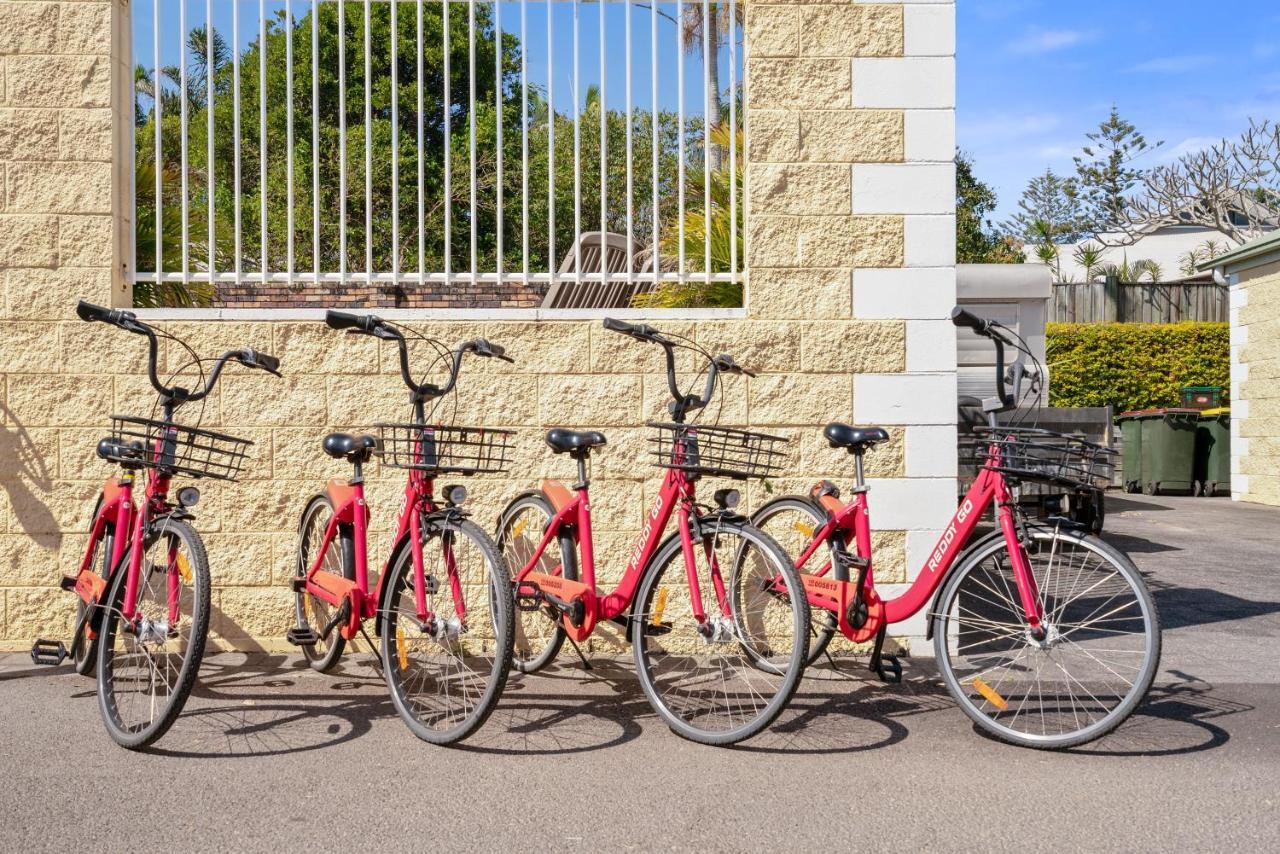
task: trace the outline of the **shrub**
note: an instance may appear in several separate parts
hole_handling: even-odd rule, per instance
[[[1226,323],[1183,323],[1169,324],[1049,324],[1047,328],[1047,360],[1049,364],[1051,405],[1061,407],[1083,406],[1087,407],[1114,406],[1118,412],[1136,409],[1179,406],[1182,387],[1196,385],[1229,387],[1229,329]]]

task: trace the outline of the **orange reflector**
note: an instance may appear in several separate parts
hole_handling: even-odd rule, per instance
[[[519,537],[527,524],[527,520],[521,519],[514,524],[512,528],[512,537]]]
[[[176,562],[177,568],[184,581],[189,584],[192,582],[192,571],[188,560],[184,554],[180,552],[176,556]]]
[[[397,627],[396,634],[396,645],[399,668],[403,671],[408,669],[408,657],[405,642],[405,635],[402,628]]]
[[[816,528],[811,524],[804,522],[794,522],[793,528],[807,537],[813,537]]]
[[[1008,702],[981,678],[975,678],[972,684],[979,694],[985,698],[991,704],[1001,711],[1007,711],[1008,707]]]
[[[668,597],[668,589],[664,587],[660,587],[657,593],[653,613],[651,619],[651,625],[656,627],[661,625],[661,621]]]

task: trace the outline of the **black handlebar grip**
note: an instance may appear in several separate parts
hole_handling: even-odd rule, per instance
[[[261,353],[255,353],[256,359],[258,366],[271,373],[275,374],[279,373],[280,360],[276,357]]]
[[[336,330],[357,328],[361,328],[363,317],[354,314],[332,310],[327,310],[325,317],[325,323],[331,328]]]
[[[87,322],[98,321],[107,321],[110,314],[110,310],[88,302],[84,300],[80,300],[77,305],[76,312],[81,319]]]
[[[954,325],[958,327],[965,327],[970,328],[979,334],[986,334],[989,329],[990,322],[979,317],[966,310],[958,306],[953,309],[951,315],[951,319]]]
[[[634,335],[637,331],[635,326],[619,320],[611,318],[605,318],[602,325],[608,330],[630,335]]]

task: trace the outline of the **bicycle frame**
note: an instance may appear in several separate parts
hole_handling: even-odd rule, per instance
[[[166,501],[170,482],[169,476],[158,469],[148,469],[141,512],[135,505],[133,498],[135,475],[127,470],[123,476],[113,475],[104,483],[102,504],[93,520],[87,546],[76,575],[73,590],[87,605],[94,606],[102,602],[128,548],[130,555],[127,570],[125,596],[121,610],[126,620],[131,620],[136,612],[143,553],[142,544],[147,526],[152,520],[171,511]],[[104,535],[108,523],[113,524],[116,535],[113,540],[107,577],[99,576],[92,564],[95,547]],[[171,548],[168,570],[169,617],[174,621],[178,615],[178,575],[180,571],[175,550]],[[88,627],[90,639],[97,636],[92,627]]]
[[[829,517],[813,535],[812,540],[796,560],[810,605],[836,613],[841,632],[857,643],[872,639],[885,624],[902,622],[925,608],[962,553],[987,507],[993,507],[1001,534],[1008,546],[1021,606],[1029,628],[1038,629],[1043,618],[1038,589],[1019,539],[1014,511],[1014,500],[999,466],[999,447],[992,446],[991,466],[982,468],[917,577],[900,596],[883,601],[875,589],[867,491],[859,491],[847,505],[827,494],[819,499]],[[825,577],[833,567],[830,560],[811,575],[803,569],[823,545],[830,542],[838,552],[852,543],[856,550],[861,578],[857,581],[841,581]],[[855,627],[849,620],[850,606],[858,602],[858,583],[869,611],[864,624]]]
[[[425,624],[435,616],[427,610],[421,525],[414,523],[422,511],[436,512],[432,480],[420,471],[411,469],[400,513],[393,547],[374,591],[369,591],[367,540],[369,515],[362,480],[352,483],[339,479],[329,480],[325,490],[334,506],[334,514],[327,525],[313,563],[307,570],[305,585],[308,592],[336,607],[349,600],[351,605],[346,622],[339,627],[342,637],[349,640],[358,632],[363,621],[377,616],[385,584],[394,560],[408,542],[414,566],[416,617]],[[354,542],[355,579],[351,580],[319,568],[337,536],[341,525],[351,525]],[[465,604],[450,544],[446,540],[444,547],[446,568],[459,619],[465,619]]]
[[[672,516],[676,516],[694,615],[700,624],[706,620],[698,577],[691,522],[694,512],[695,483],[681,469],[669,468],[619,583],[612,591],[602,596],[597,592],[588,486],[582,484],[572,496],[556,481],[544,482],[544,490],[553,501],[555,513],[528,561],[516,574],[517,598],[528,598],[529,594],[521,594],[521,587],[531,587],[566,604],[579,597],[584,605],[583,622],[576,626],[566,613],[560,620],[568,635],[576,642],[586,639],[601,620],[612,620],[622,615],[632,602],[644,569],[659,547]],[[580,551],[582,574],[581,581],[571,581],[560,575],[564,566],[558,565],[550,574],[532,571],[550,544],[558,540],[568,528]],[[726,617],[731,615],[722,576],[711,550],[707,549],[718,606]]]

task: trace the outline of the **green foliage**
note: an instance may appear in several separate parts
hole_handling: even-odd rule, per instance
[[[1121,222],[1128,204],[1127,193],[1142,180],[1145,171],[1129,165],[1136,159],[1161,147],[1164,143],[1160,141],[1150,144],[1132,123],[1122,118],[1114,104],[1108,119],[1099,124],[1096,132],[1085,134],[1089,142],[1082,150],[1084,156],[1074,158],[1079,183],[1084,189],[1084,196],[1089,207],[1089,215],[1096,229],[1103,230],[1114,227]]]
[[[1156,407],[1179,406],[1181,388],[1192,385],[1229,386],[1229,329],[1226,323],[1181,323],[1173,324],[1049,324],[1047,328],[1047,359],[1050,375],[1050,405],[1058,407],[1087,407],[1114,406],[1117,412]]]
[[[267,23],[265,45],[258,38],[240,49],[240,115],[235,112],[233,49],[215,29],[210,59],[203,28],[188,34],[188,234],[181,233],[182,161],[180,70],[135,69],[139,270],[152,271],[155,264],[156,95],[161,106],[163,227],[161,253],[166,271],[182,270],[184,243],[190,270],[208,270],[210,254],[220,272],[241,268],[246,273],[287,268],[290,230],[296,269],[376,271],[457,270],[496,270],[498,219],[502,219],[504,271],[554,271],[572,248],[577,221],[582,231],[628,232],[626,113],[602,108],[598,92],[589,88],[576,115],[550,110],[544,92],[530,85],[528,157],[521,147],[520,45],[513,34],[496,35],[491,8],[475,8],[475,80],[468,80],[468,15],[449,15],[451,73],[445,100],[442,6],[424,10],[422,80],[417,74],[415,15],[401,14],[398,21],[396,136],[397,171],[393,174],[392,88],[388,73],[375,72],[366,117],[364,7],[351,3],[319,6],[319,109],[311,101],[311,10],[294,20],[292,69],[285,63],[287,24],[282,13]],[[632,110],[632,233],[643,246],[653,242],[656,197],[660,238],[677,219],[680,130],[675,112]],[[686,218],[702,217],[703,129],[699,118],[685,118]],[[393,62],[389,4],[377,4],[371,11],[369,66],[388,70]],[[293,77],[293,207],[290,211],[288,88]],[[141,297],[185,305],[203,295],[162,290]],[[313,124],[317,130],[320,196],[313,206]],[[213,87],[213,170],[209,169],[208,81]],[[338,78],[340,32],[346,71],[344,103]],[[685,268],[700,272],[704,260],[700,243]],[[240,124],[240,181],[235,181],[236,118]],[[422,90],[423,146],[417,143],[419,86]],[[470,182],[473,118],[476,195],[472,199]],[[523,244],[526,180],[529,240],[527,258]],[[263,49],[267,56],[265,93],[258,80]],[[345,197],[339,181],[345,123]],[[211,252],[207,221],[212,206],[215,228]],[[259,133],[260,107],[265,102],[265,135]],[[575,146],[579,154],[580,184],[574,180]],[[313,212],[319,209],[318,244],[314,241]],[[238,200],[242,239],[234,239]],[[449,258],[445,257],[446,210],[449,217]],[[265,179],[260,170],[263,146],[268,156]],[[452,170],[447,194],[445,187],[445,159]],[[499,116],[504,130],[501,152],[497,143]],[[445,112],[449,115],[449,145],[445,148]],[[372,172],[366,177],[366,135]],[[475,87],[474,117],[470,107],[470,88]],[[607,155],[600,156],[602,124]],[[601,204],[602,171],[608,188]],[[499,206],[499,156],[503,164]],[[424,228],[417,229],[420,202]]]
[[[957,231],[957,261],[965,264],[988,263],[1022,263],[1026,259],[1010,239],[996,235],[988,215],[997,207],[997,196],[990,186],[976,178],[972,158],[962,151],[957,151],[956,161]]]
[[[711,273],[731,272],[736,247],[737,272],[742,272],[745,256],[743,240],[743,177],[744,173],[743,136],[740,130],[734,136],[736,170],[731,183],[736,187],[736,209],[732,204],[729,158],[722,158],[720,167],[710,172],[711,215],[709,224],[701,209],[686,210],[683,224],[683,247],[687,262],[705,264],[705,242],[709,233]],[[661,284],[653,291],[635,296],[632,303],[637,307],[666,308],[695,307],[737,307],[743,304],[742,285],[738,282],[707,282],[687,281]],[[659,245],[662,251],[664,266],[672,269],[681,249],[681,222],[677,220],[665,226]],[[699,171],[688,177],[687,195],[704,199],[705,173]],[[711,129],[710,140],[716,147],[729,150],[729,129],[723,124],[718,124]],[[736,224],[730,220],[736,212]]]
[[[1019,212],[1000,226],[1004,231],[1025,242],[1040,244],[1047,241],[1054,244],[1075,243],[1093,232],[1079,180],[1073,177],[1061,177],[1048,168],[1045,173],[1029,181],[1018,204]]]

